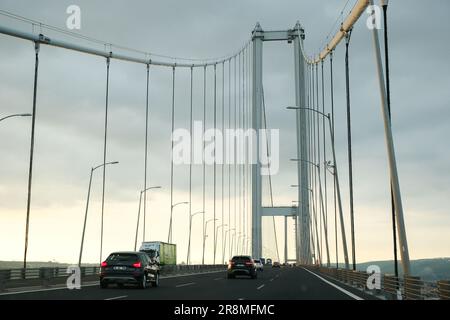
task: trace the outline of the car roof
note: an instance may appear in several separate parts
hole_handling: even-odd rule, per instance
[[[109,255],[114,254],[133,254],[140,255],[144,254],[143,252],[135,251],[116,251],[118,252],[113,252]]]

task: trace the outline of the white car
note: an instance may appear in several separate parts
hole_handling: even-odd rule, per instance
[[[257,271],[263,271],[263,263],[262,265],[261,260],[254,260],[255,268],[256,266]]]

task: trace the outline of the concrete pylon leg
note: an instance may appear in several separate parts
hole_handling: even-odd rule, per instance
[[[260,155],[260,140],[259,133],[262,126],[262,101],[263,95],[262,88],[262,54],[264,33],[258,22],[252,34],[253,48],[253,72],[252,76],[253,84],[252,93],[253,97],[252,106],[252,127],[256,132],[256,143],[254,143],[253,148],[256,148],[256,157],[252,163],[252,256],[259,259],[262,255],[262,222],[261,218],[262,208],[261,170]]]
[[[307,189],[308,183],[309,168],[307,163],[299,160],[297,164],[298,178],[298,217],[296,220],[297,233],[296,238],[296,244],[298,248],[296,257],[297,263],[307,264],[311,261],[310,252],[309,234],[310,230],[308,221],[310,216],[309,207],[309,198]],[[301,43],[304,37],[304,33],[303,29],[298,22],[294,28],[296,31],[294,41],[295,82],[296,104],[299,107],[306,107],[305,76],[304,61],[301,49]],[[297,159],[308,159],[309,142],[306,115],[305,110],[296,110],[297,146]]]

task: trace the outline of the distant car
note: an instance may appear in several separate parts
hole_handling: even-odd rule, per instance
[[[272,268],[280,268],[281,266],[281,264],[279,262],[275,261],[274,263],[273,261]]]
[[[137,285],[144,290],[150,283],[154,287],[159,287],[159,277],[160,269],[158,265],[151,261],[147,254],[142,252],[115,252],[110,254],[106,260],[101,263],[100,280],[100,288],[106,288],[111,284],[117,284],[120,288],[127,284],[132,284]]]
[[[253,279],[257,279],[257,273],[256,266],[253,259],[249,256],[235,256],[228,262],[227,277],[229,279],[235,278],[238,275],[244,275],[249,276]]]
[[[254,260],[255,266],[258,272],[259,271],[263,271],[263,265],[261,261],[262,260]]]
[[[271,264],[272,266],[272,259],[268,258],[266,261],[266,264],[270,266]]]

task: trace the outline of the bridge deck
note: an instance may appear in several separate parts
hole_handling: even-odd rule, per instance
[[[313,299],[324,300],[351,300],[356,298],[367,299],[375,299],[374,297],[358,290],[341,284],[328,278],[324,281],[316,275],[302,268],[291,267],[276,269],[266,267],[264,271],[258,274],[258,279],[254,280],[247,278],[227,279],[225,271],[194,275],[172,277],[161,280],[161,286],[157,288],[150,288],[143,290],[131,287],[122,289],[113,287],[101,290],[97,282],[84,286],[81,290],[55,289],[44,289],[34,292],[26,292],[4,293],[0,294],[0,299],[40,299],[44,300],[65,299],[101,300],[110,299],[126,299],[137,300],[144,299],[159,300],[236,300],[240,299],[247,300],[275,300],[279,299],[290,300],[308,300]]]

